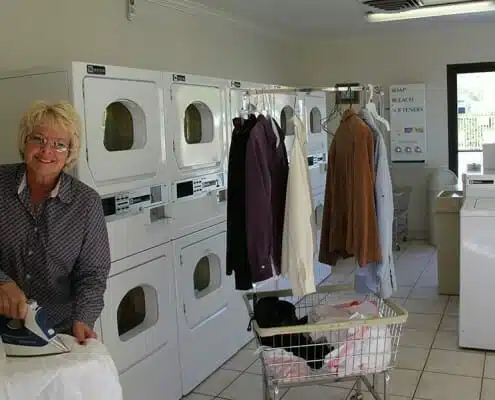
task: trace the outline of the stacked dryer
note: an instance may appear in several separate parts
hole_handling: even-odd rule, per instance
[[[233,278],[226,275],[226,171],[227,135],[226,131],[227,113],[227,93],[228,81],[191,75],[164,73],[165,94],[171,99],[171,106],[165,120],[172,130],[167,135],[167,147],[173,149],[168,165],[172,175],[172,202],[170,212],[174,226],[173,250],[174,249],[180,358],[183,394],[187,394],[232,356],[247,342],[246,313],[239,313],[240,294],[235,291]]]
[[[74,172],[75,176],[98,191],[102,198],[109,235],[112,265],[105,295],[105,305],[96,327],[99,336],[108,348],[120,373],[125,399],[138,399],[146,392],[146,399],[162,399],[165,392],[170,400],[179,399],[181,393],[177,330],[175,280],[171,242],[172,230],[167,208],[170,197],[170,178],[167,172],[166,146],[163,116],[164,102],[160,72],[74,62],[60,68],[16,73],[0,78],[1,121],[5,132],[16,132],[20,116],[34,100],[66,100],[74,104],[83,121],[80,160]],[[4,138],[0,158],[2,163],[17,162],[17,139],[13,134]]]
[[[305,95],[305,125],[308,132],[308,165],[312,189],[314,213],[316,223],[317,235],[317,253],[315,259],[315,281],[317,284],[324,280],[331,272],[331,267],[318,262],[318,252],[320,245],[321,232],[326,181],[328,152],[328,139],[323,127],[323,121],[327,114],[326,105],[326,96],[325,92],[312,92]]]

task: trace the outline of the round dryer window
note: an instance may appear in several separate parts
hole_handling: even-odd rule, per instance
[[[134,102],[124,100],[111,103],[106,108],[104,115],[104,145],[107,151],[124,151],[134,149],[144,148],[146,141],[146,126],[145,117],[143,111]]]
[[[204,297],[221,287],[221,264],[218,256],[212,254],[202,257],[195,266],[193,277],[194,282],[194,292],[197,299]]]
[[[281,128],[286,134],[288,136],[294,135],[294,124],[292,120],[294,116],[294,110],[291,106],[286,106],[282,109],[280,117],[281,124]]]
[[[322,116],[320,111],[318,107],[313,107],[310,113],[310,129],[311,133],[321,133],[322,129]]]
[[[248,113],[251,114],[256,112],[257,111],[257,107],[251,103],[249,103],[247,107]]]
[[[139,331],[138,327],[142,325],[146,318],[149,323],[149,327],[155,324],[158,318],[156,307],[149,307],[147,303],[156,303],[156,291],[148,285],[133,287],[122,299],[117,310],[117,317],[118,333],[120,338],[125,341],[134,336],[131,332]]]
[[[185,111],[184,120],[184,134],[187,145],[188,144],[209,143],[213,141],[214,135],[214,126],[213,115],[209,107],[205,104],[201,102],[195,102],[188,105]]]

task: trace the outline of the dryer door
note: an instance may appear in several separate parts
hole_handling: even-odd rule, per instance
[[[179,169],[183,170],[214,167],[221,164],[222,155],[224,120],[225,114],[223,106],[222,90],[217,87],[181,84],[172,84],[171,89],[173,106],[175,110],[175,117],[177,121],[174,139],[174,152]]]
[[[296,95],[275,94],[275,117],[279,124],[281,128],[285,133],[285,144],[287,149],[287,153],[290,160],[291,153],[295,138],[295,131],[294,124],[292,119],[295,115],[298,105],[296,99]]]
[[[326,153],[328,146],[326,133],[323,128],[323,121],[327,115],[325,93],[320,96],[312,95],[306,95],[306,122],[308,133],[308,153]]]
[[[193,329],[209,318],[226,310],[232,286],[227,285],[225,261],[226,232],[222,232],[216,235],[201,240],[181,249],[180,264],[180,285],[183,297],[185,317],[188,328]]]
[[[178,344],[176,318],[176,295],[173,262],[170,252],[170,245],[165,245],[148,251],[151,260],[122,273],[110,277],[105,295],[105,305],[101,315],[101,322],[103,342],[109,350],[119,372],[123,372],[136,363],[144,359],[161,348],[167,346],[172,349],[176,349]],[[177,369],[179,365],[174,365],[170,367]]]
[[[149,178],[155,176],[161,157],[161,120],[159,90],[155,82],[151,82],[85,77],[84,82],[85,126],[88,164],[96,184],[120,180],[131,180],[138,176]]]

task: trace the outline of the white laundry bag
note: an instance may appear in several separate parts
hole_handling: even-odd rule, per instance
[[[331,330],[324,332],[328,343],[336,348],[326,356],[325,361],[326,366],[332,374],[338,377],[343,377],[353,375],[362,375],[380,372],[388,368],[392,357],[392,339],[391,332],[386,324],[366,325],[338,330]],[[344,304],[317,306],[310,316],[311,323],[324,324],[330,324],[347,320],[375,318],[380,317],[378,308],[374,302],[368,301],[361,302],[356,301]]]

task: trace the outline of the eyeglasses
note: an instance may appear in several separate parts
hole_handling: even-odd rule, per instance
[[[27,138],[27,143],[43,147],[47,146],[48,144],[57,152],[62,153],[68,151],[69,147],[67,143],[61,140],[50,140],[45,137],[41,135],[29,135]]]

